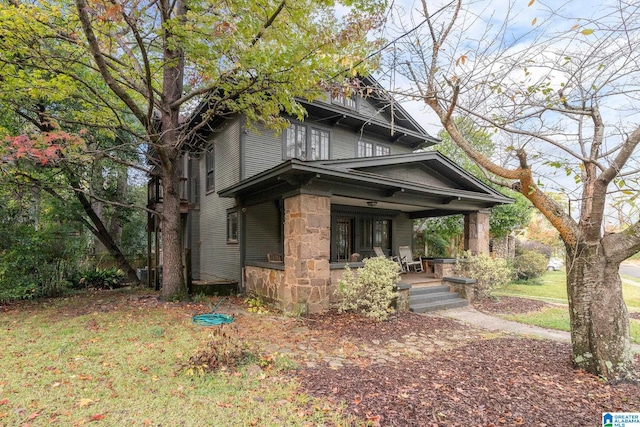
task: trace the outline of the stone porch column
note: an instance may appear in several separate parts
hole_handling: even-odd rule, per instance
[[[330,197],[305,194],[301,194],[284,199],[284,283],[281,297],[284,310],[290,310],[299,309],[305,305],[308,313],[320,312],[329,309],[329,298],[328,291],[330,283],[330,228],[331,214]]]
[[[490,210],[482,210],[465,214],[464,221],[464,248],[472,253],[472,254],[489,253],[489,243],[490,239],[489,234],[490,229],[489,220]]]

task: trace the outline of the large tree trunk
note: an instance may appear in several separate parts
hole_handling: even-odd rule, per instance
[[[567,245],[567,290],[569,299],[573,361],[575,366],[610,380],[635,379],[636,377],[630,345],[628,312],[622,294],[622,286],[619,274],[619,263],[610,261],[602,249],[602,245],[579,245],[575,251]]]
[[[161,224],[162,228],[162,241],[163,257],[162,286],[161,297],[166,300],[183,300],[189,298],[183,273],[182,250],[182,230],[180,218],[180,173],[177,162],[162,163],[162,177],[163,195]]]

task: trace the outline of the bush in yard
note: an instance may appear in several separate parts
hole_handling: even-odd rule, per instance
[[[247,343],[240,340],[235,329],[228,329],[221,326],[214,329],[210,335],[205,347],[192,356],[186,364],[182,368],[187,375],[201,375],[208,372],[212,372],[229,369],[234,370],[254,360],[255,358]]]
[[[123,271],[116,268],[112,268],[104,269],[96,268],[81,273],[79,278],[76,283],[76,287],[80,288],[99,289],[113,289],[121,287],[125,279],[125,275]]]
[[[512,281],[514,274],[507,261],[501,258],[492,258],[487,254],[473,255],[467,251],[463,259],[456,259],[455,274],[459,276],[475,279],[477,281],[475,289],[476,297],[480,299],[485,299],[490,297],[493,290],[505,286]]]
[[[514,259],[514,269],[518,279],[523,280],[528,280],[535,279],[542,276],[545,272],[548,261],[548,257],[536,251],[529,250],[525,250]]]
[[[83,251],[82,239],[70,238],[62,227],[47,227],[43,226],[38,229],[30,224],[14,224],[11,230],[0,228],[0,303],[17,300],[51,296],[59,296],[65,294],[70,286],[72,277],[76,272],[77,261]]]
[[[356,275],[346,266],[343,279],[339,281],[336,293],[341,299],[339,306],[339,312],[354,310],[359,311],[366,316],[381,321],[386,320],[390,311],[392,311],[391,304],[397,296],[396,286],[399,280],[398,263],[382,257],[364,259],[364,267],[357,270]]]

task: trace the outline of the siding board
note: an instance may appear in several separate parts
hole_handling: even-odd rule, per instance
[[[227,210],[235,207],[235,199],[220,198],[215,191],[208,191],[201,185],[200,203],[200,280],[209,280],[221,278],[241,281],[240,244],[227,244],[226,228]],[[238,118],[227,122],[222,130],[214,135],[211,143],[215,144],[215,190],[232,185],[239,181],[240,159],[240,122]],[[206,156],[201,156],[200,163],[200,182],[206,182]]]
[[[261,204],[247,207],[245,214],[246,224],[246,233],[250,238],[251,244],[246,246],[246,260],[266,260],[268,253],[283,253],[283,244],[281,240],[281,217],[276,201],[269,201]]]

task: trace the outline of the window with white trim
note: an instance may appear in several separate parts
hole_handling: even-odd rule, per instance
[[[294,158],[304,160],[326,160],[330,158],[330,131],[302,124],[295,123],[291,123],[285,133],[284,142],[284,158],[289,159]]]

